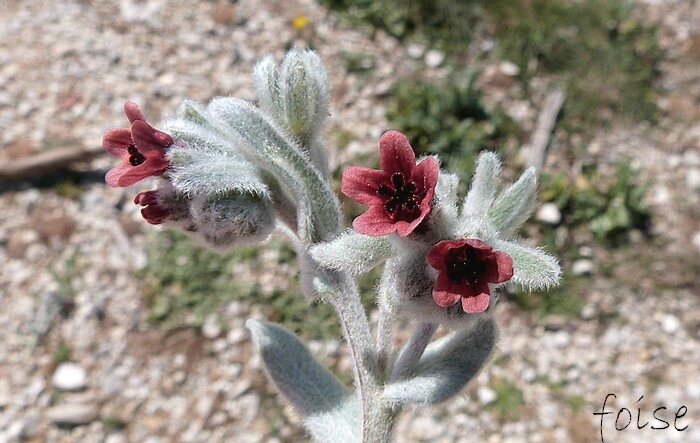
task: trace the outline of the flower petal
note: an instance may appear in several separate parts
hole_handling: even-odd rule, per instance
[[[105,177],[105,180],[108,185],[112,187],[125,187],[135,183],[141,179],[134,179],[128,178],[124,179],[125,176],[129,174],[130,170],[135,168],[127,162],[123,162],[114,168],[108,171]]]
[[[171,136],[161,131],[155,129],[143,120],[137,120],[132,123],[131,128],[132,139],[141,153],[147,156],[157,154],[162,155],[164,148],[171,146],[174,142]]]
[[[498,275],[496,280],[492,281],[494,283],[501,283],[510,280],[513,276],[514,272],[513,267],[513,261],[511,257],[507,254],[503,252],[499,251],[494,251],[496,261],[497,265]]]
[[[454,241],[450,240],[443,240],[434,245],[428,252],[426,258],[431,267],[440,270],[445,268],[445,258],[447,254],[453,247]]]
[[[429,202],[431,202],[434,195],[434,191],[438,181],[439,175],[439,163],[436,157],[433,156],[429,156],[416,165],[413,169],[411,175],[412,180],[419,185],[424,192],[426,192],[426,198],[429,192]]]
[[[127,148],[133,143],[130,130],[125,128],[110,129],[103,137],[103,147],[108,154],[121,158],[127,157],[128,155]]]
[[[479,294],[475,296],[462,298],[462,306],[463,310],[467,313],[479,313],[483,312],[488,308],[490,300],[490,295],[487,287],[486,291]]]
[[[382,171],[368,168],[358,167],[351,167],[346,169],[343,173],[341,181],[341,190],[343,194],[356,201],[363,204],[368,205],[382,204],[382,200],[376,193],[379,186],[383,183],[388,180],[387,174]]]
[[[389,174],[396,172],[401,172],[407,177],[412,177],[411,171],[416,165],[416,159],[415,154],[406,136],[400,132],[392,130],[384,133],[381,137],[379,142],[380,152],[380,163],[381,169]]]
[[[461,248],[472,239],[459,239],[457,240],[445,240],[441,241],[435,245],[428,251],[427,258],[430,265],[436,269],[444,269],[445,265],[444,261],[447,255],[451,250]]]
[[[440,272],[436,281],[432,294],[434,300],[440,307],[449,307],[454,305],[459,302],[461,295],[454,290],[454,286],[450,281],[446,273]]]
[[[403,237],[410,235],[423,221],[426,217],[430,211],[421,211],[421,214],[417,218],[410,222],[400,220],[395,222],[396,230],[399,235]]]
[[[474,248],[479,250],[481,251],[488,252],[492,251],[492,247],[486,243],[481,240],[474,238],[470,238],[465,240],[465,244],[467,244]]]
[[[154,157],[150,157],[142,164],[137,166],[133,166],[126,161],[122,162],[116,167],[110,170],[106,175],[105,180],[108,185],[114,187],[128,187],[147,177],[160,175],[166,170],[169,165],[168,161],[163,158]]]
[[[145,207],[141,209],[141,213],[144,219],[150,224],[158,225],[163,223],[167,219],[170,214],[169,210],[161,206],[156,204],[152,204]]]
[[[353,222],[353,226],[357,232],[371,236],[381,236],[390,234],[396,231],[396,226],[389,220],[381,207],[377,206],[372,206],[367,211],[356,218]]]
[[[126,101],[124,105],[124,111],[130,123],[134,123],[132,122],[139,120],[146,121],[141,111],[139,106],[134,102],[130,101]]]
[[[158,195],[157,191],[142,191],[137,194],[134,199],[135,204],[143,206],[156,204],[158,201]]]

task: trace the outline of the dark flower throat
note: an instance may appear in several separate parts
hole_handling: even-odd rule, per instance
[[[403,173],[397,172],[392,174],[390,178],[391,184],[382,183],[377,190],[377,195],[384,199],[384,208],[386,212],[392,220],[414,221],[420,214],[418,189],[416,183],[410,180],[407,181]]]
[[[487,263],[479,258],[476,250],[469,247],[463,247],[458,249],[454,249],[448,253],[445,262],[447,266],[446,271],[449,278],[454,284],[461,284],[465,282],[476,284],[482,279],[487,269]]]
[[[145,162],[146,158],[143,154],[138,151],[136,145],[132,144],[128,147],[127,151],[129,155],[129,163],[133,166],[137,166]]]

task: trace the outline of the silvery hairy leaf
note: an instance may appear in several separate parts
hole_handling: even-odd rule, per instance
[[[537,174],[534,168],[530,166],[521,176],[517,181],[501,193],[496,199],[491,209],[488,214],[493,224],[500,233],[502,238],[510,238],[529,217],[534,207],[537,183]]]
[[[338,271],[346,271],[353,275],[360,275],[368,271],[389,257],[391,253],[391,243],[384,237],[374,237],[360,234],[353,231],[349,231],[328,242],[320,243],[310,248],[311,255],[321,266]]]
[[[167,156],[171,163],[170,178],[173,186],[181,192],[191,195],[206,194],[225,194],[233,191],[269,197],[269,189],[260,174],[259,168],[244,159],[233,157],[226,152],[212,150],[195,146],[181,146],[175,145],[168,152]]]
[[[277,325],[251,320],[246,322],[254,343],[262,357],[267,373],[281,393],[302,417],[305,425],[316,441],[323,442],[355,442],[360,440],[359,409],[355,398],[333,374],[316,361],[305,345],[300,342],[294,334]]]
[[[514,273],[512,281],[529,289],[543,289],[551,287],[558,283],[561,273],[561,269],[556,258],[539,249],[508,241],[499,240],[494,243],[494,248],[502,251],[508,254],[513,260],[513,267]]]
[[[162,125],[164,131],[167,131],[175,140],[180,142],[180,144],[213,151],[225,152],[232,156],[245,160],[245,156],[240,151],[236,149],[235,144],[228,140],[217,130],[189,120],[183,117],[179,117],[165,120]]]
[[[178,107],[177,114],[179,118],[210,130],[214,129],[210,122],[211,118],[206,109],[203,105],[195,101],[190,100],[186,100]]]
[[[437,239],[441,239],[450,237],[454,234],[455,227],[459,225],[459,210],[458,195],[459,177],[454,174],[440,172],[438,182],[435,191],[435,197],[433,203],[432,211],[427,221],[428,231]]]
[[[339,203],[329,184],[320,173],[299,151],[292,141],[287,139],[271,121],[256,108],[249,103],[235,98],[217,98],[210,103],[208,109],[214,117],[215,125],[223,130],[238,135],[246,142],[240,145],[242,151],[259,166],[270,173],[290,192],[294,193],[300,204],[301,214],[299,222],[303,230],[302,237],[308,243],[333,237],[339,231],[340,221],[340,210]]]
[[[256,64],[253,73],[254,85],[259,101],[261,109],[269,114],[276,120],[281,122],[282,105],[278,83],[278,71],[277,64],[273,56],[269,54]]]
[[[397,405],[410,403],[427,405],[441,403],[461,391],[468,381],[475,377],[489,358],[495,346],[497,335],[497,329],[494,320],[488,315],[467,328],[453,333],[429,345],[418,363],[412,377],[396,381],[387,385],[384,390],[384,397],[389,401]]]
[[[484,151],[478,157],[475,170],[470,189],[466,197],[463,210],[464,216],[470,216],[478,214],[482,214],[491,207],[497,191],[501,167],[501,163],[498,157],[495,153]]]

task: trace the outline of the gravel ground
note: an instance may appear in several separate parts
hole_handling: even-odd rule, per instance
[[[251,348],[243,321],[264,316],[254,304],[230,303],[222,313],[227,329],[206,323],[201,334],[190,327],[165,334],[148,323],[138,271],[144,268],[147,227],[129,201],[135,190],[109,189],[97,180],[72,199],[60,196],[54,189],[10,188],[0,194],[0,442],[25,440],[66,442],[187,441],[304,441],[304,435],[292,411],[279,405]],[[604,429],[610,441],[700,441],[700,311],[697,266],[700,249],[700,4],[692,1],[649,0],[640,4],[640,12],[661,25],[661,43],[668,55],[662,67],[662,121],[657,125],[615,125],[596,136],[588,151],[605,165],[627,155],[652,185],[651,199],[656,252],[638,261],[596,248],[589,259],[594,272],[586,305],[578,318],[537,318],[505,302],[498,310],[502,332],[496,359],[460,397],[439,408],[409,410],[399,422],[395,441],[581,442],[599,439],[599,425],[594,415],[609,392],[618,396],[609,409],[640,407],[648,419],[655,408],[666,405],[670,416],[682,405],[687,406],[686,431],[634,429],[617,432],[609,415]],[[333,161],[343,163],[353,155],[374,152],[378,136],[386,127],[384,98],[394,79],[424,70],[424,76],[441,76],[440,60],[434,52],[407,47],[381,33],[372,39],[343,25],[312,1],[271,1],[207,2],[148,0],[31,2],[5,0],[0,19],[0,161],[58,147],[97,145],[104,130],[124,124],[121,106],[126,98],[139,102],[153,121],[172,112],[183,97],[204,100],[219,94],[253,98],[249,73],[256,59],[269,52],[281,57],[285,48],[302,41],[311,41],[329,67],[334,93],[328,141],[341,129],[352,135],[350,143]],[[490,408],[501,380],[513,382],[522,390],[525,405],[516,417],[503,418]],[[348,370],[347,348],[339,341],[310,343],[314,352],[340,370]],[[376,63],[369,78],[345,73],[343,53],[368,53]],[[531,128],[538,104],[517,102],[511,108],[526,128]],[[616,278],[605,278],[594,266],[611,258],[621,265]],[[309,17],[310,26],[298,32],[290,23],[300,14]],[[56,364],[56,354],[68,345],[71,363]],[[284,289],[284,274],[277,280],[262,274],[254,277]],[[101,157],[90,168],[103,171],[113,162]],[[493,100],[508,100],[494,91]],[[640,238],[639,250],[650,246]]]

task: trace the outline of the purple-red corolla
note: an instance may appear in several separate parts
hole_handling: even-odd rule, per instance
[[[163,174],[170,165],[165,156],[167,148],[171,146],[174,142],[171,136],[154,128],[147,123],[137,104],[127,101],[124,106],[125,113],[130,123],[130,128],[119,128],[108,131],[103,138],[103,146],[106,152],[121,159],[121,163],[107,173],[105,180],[108,185],[115,187],[127,187],[145,178]]]
[[[137,194],[134,199],[134,203],[143,207],[140,211],[143,217],[148,223],[158,225],[156,224],[161,224],[171,216],[171,211],[160,202],[158,191],[153,190],[151,191],[144,191]]]
[[[417,164],[414,152],[406,136],[398,131],[387,131],[379,140],[381,170],[358,167],[351,167],[343,172],[341,190],[347,196],[370,207],[367,211],[354,220],[353,225],[358,232],[372,236],[381,236],[396,232],[401,236],[406,236],[415,231],[430,214],[439,172],[439,165],[436,157],[428,157]]]
[[[489,284],[504,283],[513,277],[513,262],[510,256],[503,252],[495,250],[489,245],[478,239],[441,240],[428,251],[427,262],[439,272],[432,293],[434,301],[441,307],[452,307],[461,301],[462,309],[468,313],[477,313],[485,311],[489,307],[490,295]]]

